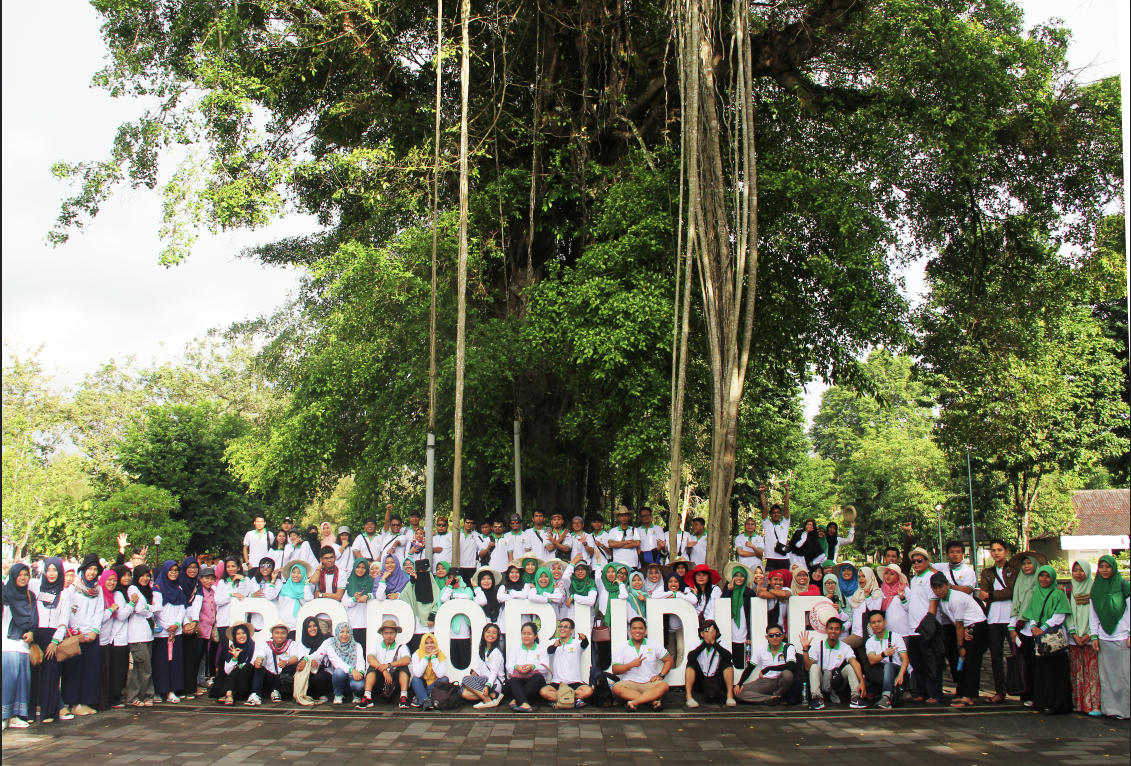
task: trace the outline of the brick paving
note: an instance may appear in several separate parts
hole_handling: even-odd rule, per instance
[[[312,711],[241,708],[229,709],[161,706],[139,712],[120,711],[3,734],[3,765],[19,766],[45,764],[222,766],[257,766],[295,762],[305,766],[391,764],[525,766],[529,765],[656,766],[661,761],[684,764],[846,764],[850,766],[901,764],[981,766],[1024,763],[1028,766],[1087,766],[1127,762],[1131,756],[1131,727],[1125,722],[1074,715],[1048,718],[1022,710],[984,712],[912,709],[891,712],[835,710],[816,714],[797,708],[704,712],[671,707],[660,713],[593,712],[528,715],[506,713],[371,713],[324,706]]]

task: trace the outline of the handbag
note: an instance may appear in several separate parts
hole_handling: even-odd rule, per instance
[[[606,624],[603,617],[599,617],[594,624],[591,637],[594,642],[611,642],[611,627]]]
[[[1024,666],[1024,660],[1015,643],[1010,641],[1011,655],[1006,658],[1007,671],[1006,690],[1007,695],[1015,696],[1027,693],[1029,688]]]
[[[55,655],[57,661],[64,662],[77,656],[81,653],[80,634],[76,633],[66,637],[57,644]]]
[[[1069,645],[1063,630],[1055,629],[1043,633],[1034,640],[1035,652],[1037,656],[1046,657],[1055,655],[1067,650]]]

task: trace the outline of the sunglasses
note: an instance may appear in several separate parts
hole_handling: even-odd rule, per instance
[[[781,637],[785,634],[778,632],[774,633],[768,633],[767,636],[768,638]]]
[[[916,557],[916,558],[911,559],[912,563],[920,564],[922,563],[926,563],[926,559],[920,557]]]

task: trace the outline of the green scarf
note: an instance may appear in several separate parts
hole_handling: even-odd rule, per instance
[[[737,624],[742,613],[745,603],[744,595],[751,580],[751,575],[747,567],[740,565],[734,567],[731,572],[731,585],[732,589],[730,598],[732,617],[732,621]],[[734,577],[736,573],[741,573],[744,579],[740,590],[736,589],[733,584]]]
[[[370,560],[359,556],[355,560],[345,587],[345,594],[351,597],[359,593],[369,595],[372,591],[374,584],[374,579],[369,572]],[[363,562],[365,566],[365,576],[358,576],[356,573],[357,566]]]
[[[1078,636],[1090,635],[1090,602],[1081,604],[1076,601],[1077,596],[1089,596],[1093,588],[1094,582],[1090,563],[1085,558],[1077,559],[1074,563],[1079,565],[1085,573],[1085,579],[1080,582],[1073,579],[1071,583],[1072,594],[1069,599],[1072,612],[1069,619],[1069,631]]]
[[[536,568],[534,573],[530,573],[526,572],[526,564],[531,561],[533,561],[537,567],[540,561],[535,557],[528,556],[521,560],[521,565],[523,582],[527,584],[535,584],[535,582],[539,569]],[[551,573],[551,582],[553,579]]]
[[[639,588],[634,587],[632,583],[635,577],[640,577],[642,584],[646,581],[643,573],[636,571],[630,571],[628,581],[628,599],[636,613],[642,617],[646,617],[646,600],[648,596],[647,592],[643,587]]]
[[[536,592],[540,595],[553,593],[555,589],[555,584],[552,573],[548,567],[539,567],[532,577],[532,584],[534,585]],[[542,586],[540,583],[541,576],[544,572],[547,575],[549,583],[547,586]]]
[[[1046,565],[1040,567],[1034,575],[1035,580],[1042,572],[1047,574],[1052,578],[1049,587],[1044,587],[1038,582],[1022,615],[1032,626],[1037,627],[1056,614],[1071,615],[1071,610],[1067,596],[1057,585],[1057,576],[1053,567]]]
[[[615,580],[615,573],[620,565],[610,562],[605,565],[601,571],[601,579],[606,590],[607,594],[607,598],[605,608],[603,612],[607,619],[611,612],[611,605],[613,600],[619,592],[619,587],[620,583]],[[614,581],[610,584],[607,578],[607,573],[610,569],[614,572]]]
[[[575,568],[573,575],[570,579],[570,597],[585,596],[592,592],[595,588],[595,584],[589,572],[589,566],[582,564],[578,564]],[[586,573],[585,577],[580,579],[575,575],[584,568]]]
[[[294,605],[293,608],[292,617],[297,614],[301,605],[301,601],[305,594],[305,587],[307,583],[305,579],[297,583],[291,579],[292,572],[296,566],[305,570],[302,562],[298,561],[292,561],[283,569],[283,576],[285,580],[280,592],[281,596],[292,599]]]
[[[1011,612],[1011,617],[1015,618],[1022,617],[1028,608],[1037,584],[1037,568],[1041,564],[1034,556],[1026,556],[1035,566],[1033,575],[1026,575],[1020,568],[1014,584]]]
[[[443,561],[438,561],[434,566],[432,575],[436,590],[433,592],[440,593],[447,585],[446,581],[447,577],[451,575],[451,567],[449,562]],[[442,566],[444,568],[445,574],[443,578],[436,574],[435,575],[435,570]]]
[[[1104,631],[1110,635],[1115,631],[1127,607],[1130,584],[1121,577],[1115,558],[1109,555],[1103,555],[1099,561],[1108,563],[1113,571],[1112,577],[1106,579],[1101,575],[1096,577],[1091,591],[1092,605],[1096,612]]]

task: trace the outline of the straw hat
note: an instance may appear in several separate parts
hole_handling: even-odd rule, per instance
[[[282,628],[289,633],[291,629],[284,621],[280,620],[273,624],[269,629],[268,633],[273,633],[274,629],[278,628]]]
[[[839,613],[835,605],[829,599],[824,599],[814,604],[809,614],[809,622],[811,627],[822,634],[827,632],[826,625],[829,619],[833,617],[837,617]]]
[[[291,571],[292,567],[297,566],[301,567],[304,572],[304,582],[309,580],[312,574],[312,570],[310,566],[305,560],[299,559],[294,559],[283,566],[283,576],[285,579],[289,579],[291,575]]]
[[[402,629],[396,621],[392,620],[386,620],[380,625],[379,631],[387,628],[391,628],[395,630],[398,634],[402,632]]]
[[[854,523],[857,517],[857,509],[852,505],[844,505],[840,512],[841,519],[850,526]]]
[[[1015,554],[1010,560],[1010,565],[1020,571],[1022,565],[1025,557],[1031,556],[1037,560],[1041,566],[1047,565],[1048,561],[1047,557],[1041,554],[1031,550],[1026,550]]]
[[[476,570],[473,576],[473,581],[470,585],[473,587],[478,587],[483,573],[489,573],[493,576],[494,582],[496,586],[502,583],[503,578],[501,573],[496,570],[489,567],[481,567]]]
[[[245,627],[249,636],[249,640],[253,640],[256,631],[253,625],[249,622],[240,622],[228,627],[224,634],[229,641],[235,640],[233,639],[235,629],[241,626]]]
[[[735,570],[740,567],[746,570],[747,574],[747,581],[746,586],[749,586],[752,582],[753,572],[751,568],[737,561],[731,561],[726,564],[723,570],[723,578],[728,582],[732,581],[732,576]]]

